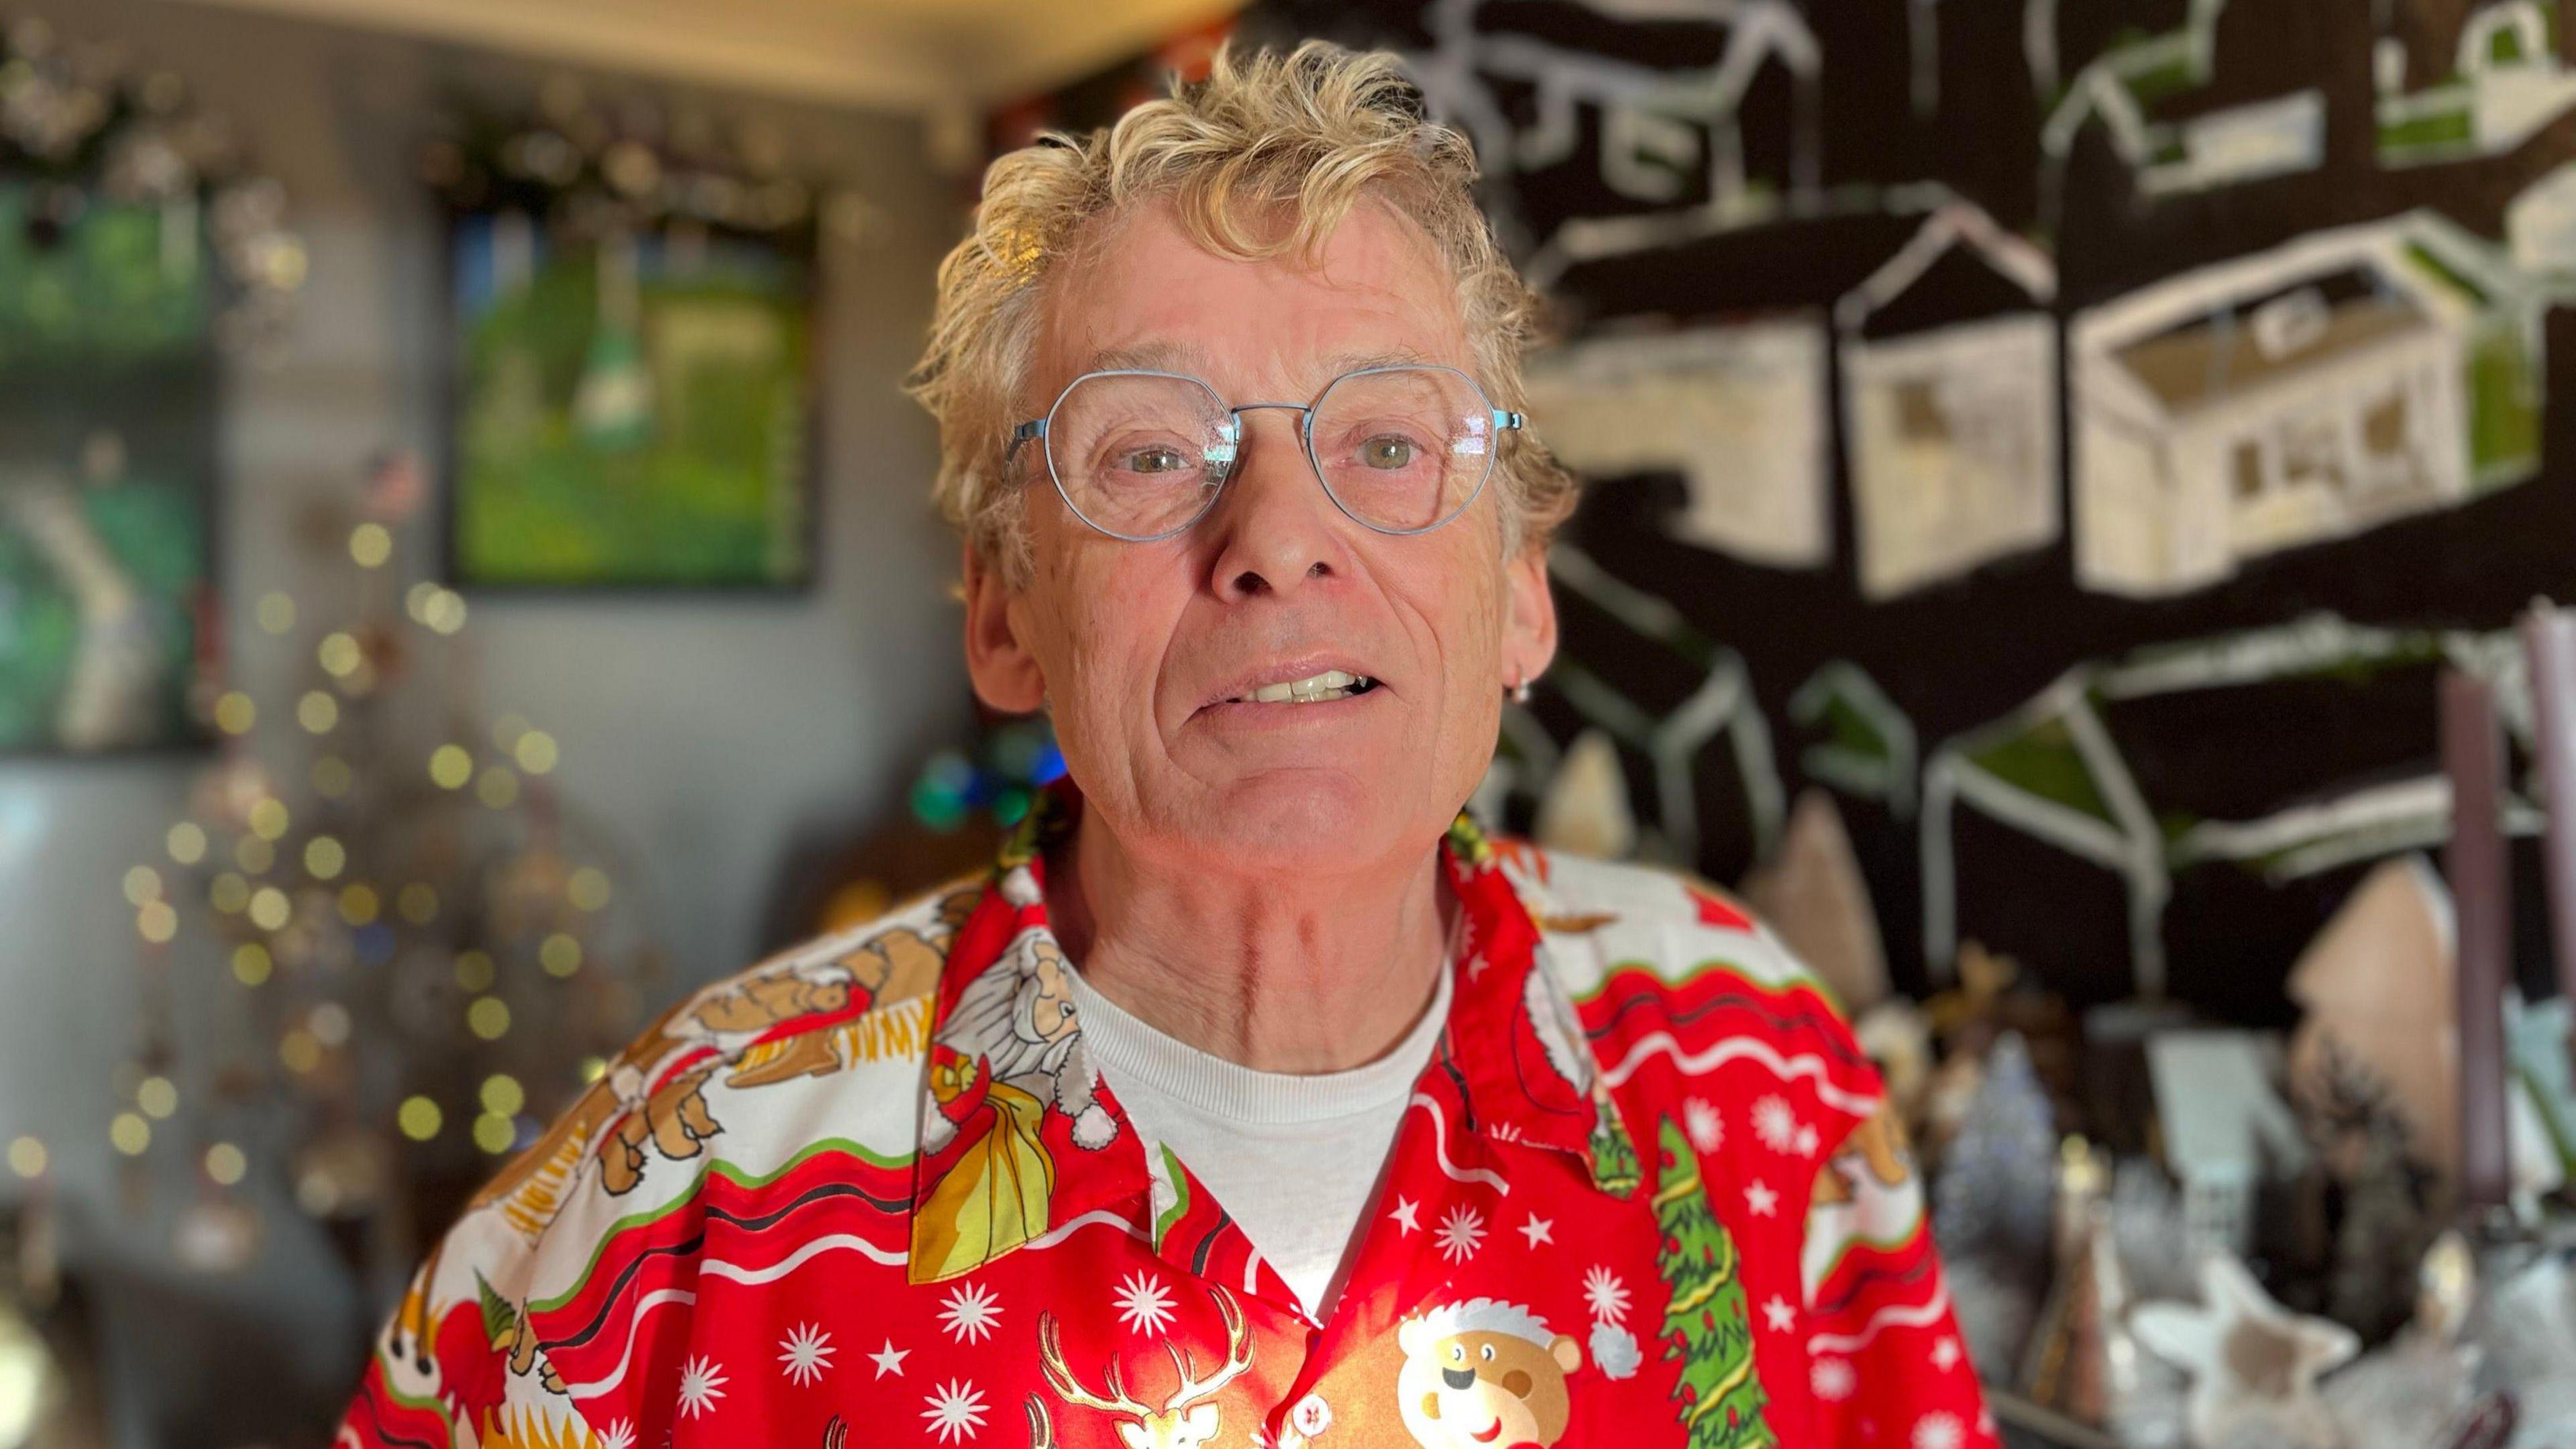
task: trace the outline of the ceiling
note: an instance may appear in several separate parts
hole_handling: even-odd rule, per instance
[[[1031,95],[1148,49],[1163,39],[1236,9],[1237,0],[197,0],[213,6],[291,15],[466,43],[528,55],[866,108],[948,117]]]

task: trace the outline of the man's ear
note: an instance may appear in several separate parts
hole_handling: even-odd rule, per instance
[[[1507,614],[1501,654],[1505,686],[1536,679],[1546,671],[1557,649],[1558,623],[1547,573],[1547,555],[1544,547],[1528,547],[1506,565]]]
[[[978,698],[991,709],[1012,714],[1034,713],[1045,704],[1045,685],[1035,657],[1021,635],[1011,607],[1015,597],[997,568],[993,568],[970,541],[963,549],[962,591],[965,607],[965,651],[971,681]]]

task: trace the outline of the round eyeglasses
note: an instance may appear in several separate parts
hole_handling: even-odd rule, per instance
[[[1311,405],[1268,401],[1229,406],[1206,381],[1185,374],[1129,369],[1089,372],[1068,383],[1044,416],[1016,426],[1006,458],[1034,439],[1040,443],[1055,487],[1068,507],[1089,526],[1118,539],[1145,543],[1177,536],[1207,512],[1237,469],[1242,447],[1242,413],[1264,408],[1299,412],[1304,451],[1327,495],[1342,513],[1374,531],[1400,535],[1425,533],[1454,519],[1471,504],[1493,469],[1498,433],[1523,427],[1522,414],[1494,408],[1478,384],[1456,368],[1433,364],[1399,364],[1359,369],[1336,378]]]

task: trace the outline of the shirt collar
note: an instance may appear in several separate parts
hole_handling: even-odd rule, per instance
[[[915,1162],[909,1278],[916,1283],[955,1277],[1102,1211],[1118,1214],[1142,1231],[1154,1184],[1141,1139],[1088,1057],[1045,902],[1046,853],[1078,820],[1082,802],[1068,779],[1042,792],[1002,848],[983,894],[953,940],[934,1001],[922,1148]],[[1623,1196],[1637,1185],[1636,1159],[1569,998],[1539,960],[1541,937],[1500,863],[1524,845],[1492,841],[1462,812],[1441,843],[1445,873],[1461,911],[1450,1019],[1429,1072],[1448,1076],[1461,1126],[1486,1138],[1567,1152],[1583,1159],[1597,1188]]]

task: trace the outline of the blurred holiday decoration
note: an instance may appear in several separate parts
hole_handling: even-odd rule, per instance
[[[2317,1377],[2353,1358],[2361,1346],[2357,1335],[2337,1323],[2294,1314],[2272,1299],[2240,1262],[2225,1252],[2213,1252],[2202,1261],[2200,1306],[2144,1303],[2130,1317],[2140,1343],[2192,1375],[2188,1424],[2203,1446],[2240,1442],[2333,1449],[2338,1440],[2332,1420],[2316,1393]]]
[[[724,127],[704,112],[638,100],[596,101],[567,77],[547,83],[534,116],[502,118],[467,110],[456,135],[428,146],[421,167],[449,211],[455,411],[451,444],[449,562],[460,581],[483,585],[780,587],[802,584],[812,571],[809,465],[813,276],[819,238],[860,239],[873,223],[857,196],[825,194],[790,173],[781,135],[756,123]]]
[[[2019,1035],[2007,1033],[1991,1050],[1971,1107],[1942,1152],[1934,1184],[1933,1230],[1945,1254],[1955,1309],[1973,1362],[1998,1368],[2015,1363],[2031,1331],[2048,1281],[2060,1146],[2054,1111]]]
[[[308,263],[301,241],[285,228],[283,188],[242,168],[226,124],[194,106],[176,74],[136,71],[116,48],[59,38],[45,22],[26,16],[0,25],[0,752],[103,752],[201,742],[188,698],[204,660],[220,361],[227,355],[264,356],[282,332]]]
[[[1747,877],[1742,889],[1748,902],[1827,985],[1846,1012],[1858,1017],[1888,996],[1889,978],[1876,915],[1841,814],[1829,792],[1812,787],[1800,794],[1790,812],[1778,859]]]
[[[968,746],[939,749],[924,763],[907,792],[907,811],[854,842],[831,841],[818,848],[792,850],[779,907],[773,910],[764,934],[772,948],[866,923],[907,898],[986,868],[1009,830],[1028,812],[1037,794],[1065,775],[1065,763],[1045,717],[988,717]]]
[[[2265,1185],[2296,1177],[2308,1168],[2310,1156],[2299,1122],[2269,1085],[2275,1077],[2256,1033],[2232,1031],[2175,1031],[2154,1036],[2147,1045],[2167,1166],[2181,1182],[2191,1255],[2196,1258],[2215,1251],[2243,1255],[2253,1248],[2257,1194]]]
[[[140,1041],[116,1074],[122,1105],[109,1136],[128,1164],[129,1205],[170,1176],[146,1172],[149,1157],[180,1153],[192,1183],[169,1228],[175,1261],[209,1273],[241,1269],[260,1253],[263,1203],[292,1200],[374,1281],[401,1272],[467,1195],[595,1076],[666,987],[630,862],[552,783],[563,747],[544,729],[513,713],[479,725],[463,598],[433,582],[401,585],[390,564],[424,493],[411,458],[381,463],[357,513],[327,530],[352,566],[303,601],[271,592],[255,608],[267,645],[307,660],[294,698],[263,702],[231,689],[210,703],[224,747],[165,836],[166,860],[134,864],[122,882],[140,934]]]

